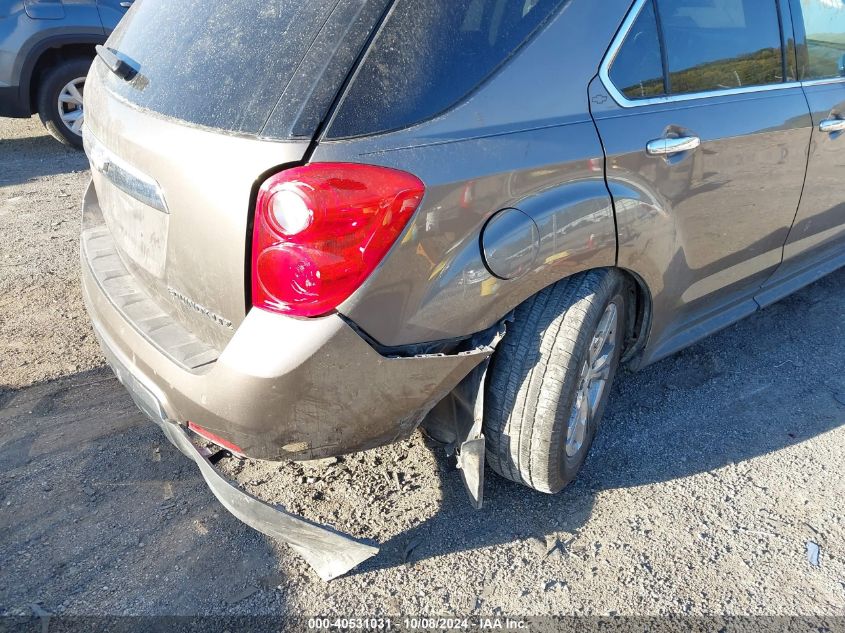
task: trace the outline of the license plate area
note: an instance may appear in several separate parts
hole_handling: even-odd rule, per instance
[[[132,260],[132,262],[158,279],[164,279],[166,258],[167,238],[169,227],[169,215],[147,206],[131,197],[113,185],[101,174],[94,174],[94,183],[100,203],[104,220],[116,245],[123,254]]]
[[[132,262],[158,279],[164,278],[169,220],[169,212],[161,188],[155,180],[135,168],[106,148],[86,130],[85,137],[85,149],[91,163],[93,179],[105,222],[109,229],[117,246]]]

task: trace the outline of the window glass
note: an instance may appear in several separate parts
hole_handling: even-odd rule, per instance
[[[780,23],[775,0],[656,0],[667,54],[670,92],[676,94],[711,91],[783,82],[783,58],[780,33]]]
[[[614,60],[609,73],[612,83],[629,99],[639,99],[665,95],[662,57],[656,19],[652,2],[647,2],[641,12]]]
[[[407,127],[439,114],[460,101],[510,57],[538,28],[568,0],[451,0],[439,2],[412,0],[397,0],[370,48],[337,114],[328,134],[330,138],[357,136]]]
[[[808,65],[805,79],[819,79],[845,76],[845,0],[800,0],[804,18],[808,52]]]
[[[100,74],[110,90],[139,107],[194,124],[250,135],[259,135],[281,97],[288,112],[300,114],[312,125],[299,130],[300,135],[310,137],[330,106],[356,58],[383,13],[388,0],[308,0],[274,0],[270,3],[253,0],[145,0],[137,2],[110,38],[107,45],[139,72],[139,81],[125,81],[98,64]],[[275,130],[287,139],[291,125]]]

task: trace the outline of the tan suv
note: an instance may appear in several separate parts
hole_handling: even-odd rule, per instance
[[[588,454],[618,366],[643,367],[745,316],[845,263],[845,217],[840,176],[845,147],[844,11],[823,0],[462,0],[425,4],[407,0],[319,0],[268,5],[247,0],[142,0],[103,46],[87,80],[85,139],[94,179],[85,197],[82,242],[84,292],[94,327],[117,374],[142,408],[201,469],[212,490],[233,513],[257,529],[290,543],[327,579],[343,573],[377,549],[262,503],[227,481],[213,463],[232,454],[267,460],[308,460],[368,449],[406,437],[419,427],[455,448],[472,500],[480,506],[485,462],[498,474],[543,492],[556,493],[575,477]]]

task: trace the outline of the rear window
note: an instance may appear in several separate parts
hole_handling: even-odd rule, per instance
[[[252,0],[142,0],[132,9],[110,38],[108,46],[140,73],[136,80],[127,82],[100,68],[110,90],[140,107],[193,124],[250,135],[260,135],[267,125],[271,136],[282,138],[311,136],[331,104],[360,51],[386,9],[389,0],[279,0],[268,2]]]
[[[364,60],[327,134],[331,138],[342,138],[376,133],[407,127],[441,113],[461,100],[490,75],[522,45],[552,15],[568,0],[450,0],[446,2],[421,2],[417,0],[397,0]]]

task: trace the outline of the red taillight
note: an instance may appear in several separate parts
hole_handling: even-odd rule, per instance
[[[341,163],[316,163],[275,174],[263,184],[258,194],[254,227],[252,261],[252,302],[255,307],[275,312],[309,317],[327,314],[350,296],[379,264],[407,224],[423,197],[425,185],[412,174],[378,166]]]

